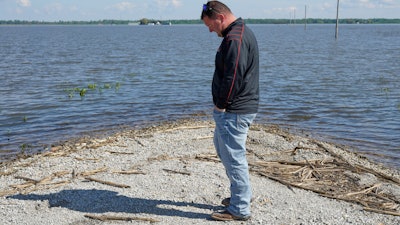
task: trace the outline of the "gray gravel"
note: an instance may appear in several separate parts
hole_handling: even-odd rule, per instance
[[[138,132],[128,132],[103,139],[91,140],[54,149],[52,154],[38,155],[25,159],[20,159],[10,164],[2,165],[0,172],[7,175],[0,176],[0,218],[0,224],[6,225],[23,224],[35,225],[92,224],[149,224],[150,222],[141,220],[123,221],[102,221],[88,218],[84,215],[111,216],[148,219],[161,221],[155,224],[212,224],[219,223],[209,219],[209,215],[214,211],[223,209],[219,202],[229,194],[229,184],[222,165],[218,162],[197,160],[196,154],[215,154],[212,142],[213,128],[210,122],[199,122],[196,129],[185,127]],[[251,174],[254,198],[252,204],[252,218],[245,222],[232,222],[232,224],[379,224],[391,225],[400,224],[400,217],[364,211],[360,205],[326,198],[309,191],[286,186],[255,174]],[[253,129],[249,135],[250,139],[258,141],[266,151],[284,151],[308,140],[294,135],[289,142],[277,134]],[[27,182],[17,176],[34,179],[38,181],[58,172],[59,177],[53,177],[49,182],[25,188],[21,188],[16,192],[14,186]],[[101,180],[130,186],[123,188],[86,180],[82,173],[100,169],[103,171],[88,176]],[[135,170],[143,174],[122,174],[117,172]],[[392,192],[399,192],[399,186],[391,184]],[[393,176],[398,176],[398,171],[392,172]],[[5,194],[7,190],[15,193]],[[70,182],[65,184],[56,182]],[[352,159],[350,152],[348,158]]]

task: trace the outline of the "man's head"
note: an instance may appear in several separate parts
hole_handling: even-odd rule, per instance
[[[224,4],[218,1],[210,1],[205,4],[204,3],[201,15],[201,20],[203,20],[204,24],[208,27],[210,32],[216,32],[218,36],[222,37],[223,32],[230,24],[236,20],[236,18],[232,13],[230,9]]]

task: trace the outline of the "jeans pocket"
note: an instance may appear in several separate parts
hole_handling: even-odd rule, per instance
[[[253,121],[255,117],[255,114],[244,114],[242,115],[238,115],[237,118],[237,126],[244,129],[248,129]]]

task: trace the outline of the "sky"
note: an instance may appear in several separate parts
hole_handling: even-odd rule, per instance
[[[164,20],[177,19],[199,19],[202,6],[208,0],[0,0],[0,20],[57,21],[84,21],[108,19],[123,20],[139,20],[143,18]],[[299,19],[304,18],[307,10],[307,18],[326,18],[331,19],[336,17],[337,0],[220,0],[228,5],[236,16],[244,18],[255,18],[290,19],[294,18]],[[339,18],[400,18],[400,0],[340,0]]]

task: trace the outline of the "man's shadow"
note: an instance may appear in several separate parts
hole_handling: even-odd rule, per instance
[[[165,216],[174,216],[197,219],[205,219],[209,218],[209,214],[200,213],[181,210],[177,209],[179,207],[193,207],[202,209],[215,210],[219,209],[219,207],[203,204],[187,202],[179,202],[167,200],[152,200],[140,198],[133,198],[121,195],[116,192],[105,190],[99,190],[95,189],[89,190],[78,189],[76,190],[63,190],[57,193],[41,195],[34,194],[22,195],[20,194],[7,197],[10,198],[24,200],[43,201],[48,200],[50,207],[62,207],[81,212],[94,213],[105,213],[109,212],[124,213],[141,213]]]

